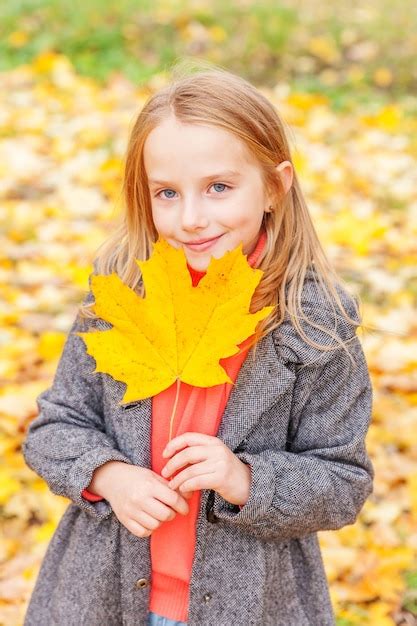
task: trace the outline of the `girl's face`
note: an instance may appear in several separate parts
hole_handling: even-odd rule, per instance
[[[172,115],[151,131],[144,144],[144,161],[149,187],[153,220],[158,234],[176,248],[183,248],[189,265],[197,270],[206,271],[209,265],[211,256],[219,258],[242,243],[243,254],[249,255],[256,246],[264,213],[269,210],[270,200],[263,186],[260,168],[247,152],[245,144],[228,131],[215,127],[181,123]],[[214,242],[191,246],[191,242],[215,238]]]

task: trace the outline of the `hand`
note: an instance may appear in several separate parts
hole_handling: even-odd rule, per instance
[[[190,491],[201,489],[212,489],[230,503],[240,505],[245,504],[249,496],[251,480],[251,471],[249,466],[241,461],[219,438],[196,432],[187,432],[172,439],[167,445],[162,456],[170,459],[162,470],[161,475],[168,478],[183,467],[188,466],[170,479],[169,486],[173,489],[178,489],[181,494]]]
[[[152,470],[118,461],[111,461],[104,464],[95,470],[90,486],[94,491],[108,500],[117,518],[131,533],[139,537],[147,537],[164,522],[173,519],[177,512],[186,515],[189,511],[188,504],[182,495],[169,487],[167,481]]]

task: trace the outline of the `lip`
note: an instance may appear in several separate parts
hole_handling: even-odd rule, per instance
[[[208,240],[204,240],[203,239],[201,243],[184,243],[185,246],[190,250],[199,252],[200,251],[205,251],[208,249],[218,241],[222,236],[223,235],[219,235],[219,236]]]

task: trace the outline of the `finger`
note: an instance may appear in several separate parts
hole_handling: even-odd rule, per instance
[[[216,437],[204,434],[205,433],[190,432],[186,432],[170,440],[162,453],[163,458],[167,458],[173,454],[174,452],[187,446],[202,445],[217,445],[222,442]]]
[[[214,487],[213,477],[211,476],[214,472],[211,474],[206,473],[192,478],[185,481],[182,485],[180,491],[184,490],[183,496],[185,496],[185,492],[190,490],[195,491],[203,489],[213,489]]]
[[[154,518],[153,516],[142,510],[141,511],[137,511],[134,517],[134,521],[135,521],[142,526],[147,530],[153,531],[157,529],[160,525],[160,521]]]
[[[171,489],[176,490],[181,488],[184,482],[196,476],[203,474],[211,474],[215,473],[210,463],[206,461],[192,465],[183,470],[178,474],[170,481],[169,485]]]
[[[152,534],[152,531],[144,527],[133,519],[129,519],[127,523],[125,525],[128,530],[134,535],[138,537],[144,537],[148,536]]]
[[[155,498],[154,497],[147,507],[145,513],[151,516],[160,522],[169,521],[175,517],[176,513],[172,508],[166,505],[166,504]]]
[[[162,476],[166,478],[172,475],[181,468],[200,461],[206,460],[211,448],[210,449],[206,446],[194,446],[190,448],[186,448],[177,453],[169,460],[161,471]]]
[[[158,499],[171,508],[185,516],[189,511],[188,503],[180,493],[170,488],[169,486],[161,485],[160,491],[159,489],[154,493],[154,497]]]
[[[167,484],[168,481],[159,474],[157,472],[153,472],[155,478],[157,478],[159,482],[162,482],[163,484]]]
[[[158,482],[166,486],[170,485],[169,484],[169,480],[166,479],[155,472],[154,474],[156,479],[158,480]]]

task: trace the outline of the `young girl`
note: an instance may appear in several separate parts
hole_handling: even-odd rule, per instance
[[[169,419],[176,392],[176,383],[154,397],[121,405],[126,384],[94,369],[96,364],[77,332],[112,327],[94,314],[91,288],[70,331],[51,387],[38,396],[39,415],[30,425],[22,450],[27,464],[46,480],[52,492],[71,500],[48,546],[26,614],[25,626],[142,626],[150,625],[230,626],[328,626],[336,624],[316,532],[352,525],[373,489],[374,471],[364,443],[371,417],[372,389],[367,364],[356,330],[360,322],[357,298],[349,294],[333,271],[317,238],[293,165],[283,123],[273,105],[247,81],[222,69],[214,68],[179,77],[147,100],[134,125],[128,145],[124,178],[125,213],[94,264],[97,274],[115,273],[141,296],[145,290],[136,259],[148,259],[159,236],[184,252],[193,286],[197,286],[213,257],[220,258],[240,244],[249,264],[264,271],[251,303],[251,313],[272,304],[275,312],[258,324],[255,334],[240,344],[241,352],[219,361],[234,382],[205,388],[181,384],[173,435],[169,439]]]

